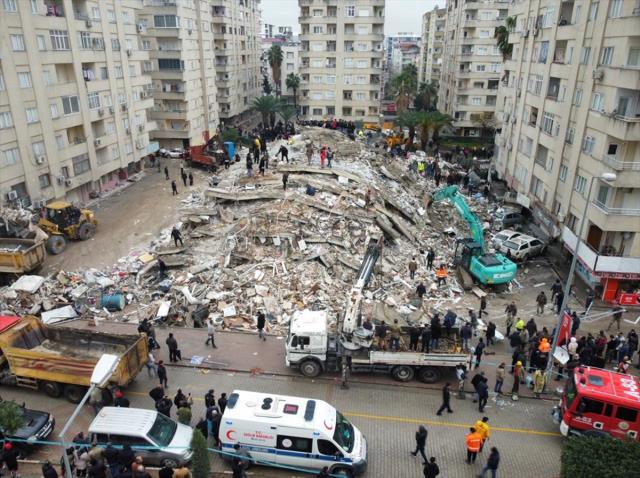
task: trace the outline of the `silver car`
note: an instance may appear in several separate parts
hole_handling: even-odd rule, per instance
[[[494,248],[498,249],[505,241],[513,239],[522,235],[523,233],[508,229],[504,229],[491,237],[491,242]]]
[[[541,254],[546,250],[546,244],[539,239],[526,235],[522,235],[503,242],[499,248],[499,251],[505,255],[515,260],[521,260],[523,261]]]

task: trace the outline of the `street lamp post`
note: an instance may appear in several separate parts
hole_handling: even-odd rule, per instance
[[[63,457],[65,468],[65,472],[66,478],[72,478],[72,474],[69,459],[66,451],[67,449],[64,436],[80,412],[94,390],[98,387],[106,383],[116,368],[120,360],[119,356],[111,354],[103,354],[95,366],[90,381],[90,386],[87,392],[65,424],[59,435],[63,449]]]
[[[616,173],[604,173],[599,176],[593,176],[590,182],[582,215],[580,222],[580,226],[577,235],[576,243],[567,279],[565,284],[563,300],[562,300],[556,326],[546,372],[549,379],[553,364],[553,359],[559,338],[559,334],[562,323],[564,313],[569,297],[578,257],[584,225],[587,219],[587,213],[593,184],[595,179],[600,179],[609,182],[614,182],[617,178]]]

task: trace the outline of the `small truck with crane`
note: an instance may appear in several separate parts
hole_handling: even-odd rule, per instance
[[[463,364],[468,365],[471,359],[470,355],[461,351],[456,345],[454,353],[403,351],[396,352],[373,349],[374,331],[365,329],[362,325],[362,307],[365,296],[365,292],[383,248],[382,238],[370,238],[364,258],[357,275],[355,284],[349,293],[344,313],[338,320],[336,333],[332,333],[329,329],[328,315],[326,311],[305,310],[294,313],[286,340],[286,366],[298,369],[306,377],[315,377],[324,372],[343,372],[343,384],[348,370],[352,372],[375,372],[390,373],[394,379],[404,382],[412,380],[416,376],[425,383],[434,383],[439,380],[443,371]]]

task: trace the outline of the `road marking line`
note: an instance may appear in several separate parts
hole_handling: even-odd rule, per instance
[[[438,426],[460,428],[468,429],[471,425],[467,423],[467,424],[447,422],[433,420],[386,416],[373,415],[347,411],[343,413],[345,416],[392,422],[409,423],[434,425]],[[526,429],[503,427],[498,427],[492,426],[490,431],[501,431],[505,432],[547,436],[563,436],[559,433],[541,431]]]

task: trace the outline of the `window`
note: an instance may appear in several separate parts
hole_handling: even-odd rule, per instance
[[[179,17],[172,15],[154,15],[154,26],[157,28],[175,28],[179,27]]]
[[[538,63],[546,63],[548,55],[549,47],[549,43],[548,41],[544,41],[542,42],[541,42],[538,60]]]
[[[0,112],[0,129],[3,129],[8,128],[13,126],[12,118],[10,112]]]
[[[472,97],[471,100],[471,105],[478,106],[482,104],[482,97]]]
[[[578,411],[581,413],[591,413],[601,415],[603,411],[603,402],[591,399],[586,398],[582,398],[581,402],[578,407]]]
[[[624,0],[612,0],[610,5],[609,16],[611,18],[616,18],[621,16],[623,3]]]
[[[59,134],[55,136],[55,138],[58,150],[61,150],[65,148],[65,144],[64,135],[60,134]]]
[[[597,92],[593,94],[591,105],[591,109],[600,112],[604,110],[604,95],[601,93],[597,93]]]
[[[178,70],[182,71],[184,68],[184,62],[178,59],[159,59],[158,62],[159,69],[174,70]]]
[[[42,35],[37,35],[36,38],[37,46],[39,51],[46,51],[46,44],[45,37]]]
[[[13,13],[17,12],[17,0],[4,0],[3,2],[4,6],[4,10],[8,12],[13,12]]]
[[[568,171],[568,167],[565,165],[561,165],[559,171],[559,180],[564,183],[566,180]]]
[[[122,13],[123,23],[125,24],[129,24],[131,23],[129,11],[125,10],[123,10]],[[176,16],[175,18],[177,18]]]
[[[111,160],[116,160],[120,157],[119,148],[116,146],[115,146],[111,148]]]
[[[585,192],[586,185],[587,181],[583,176],[577,175],[575,181],[574,190],[582,194]]]
[[[545,112],[543,113],[542,124],[542,129],[546,134],[553,135],[554,115],[550,113]]]
[[[131,154],[133,151],[133,144],[130,142],[126,142],[125,145],[125,154]]]
[[[43,174],[39,176],[39,180],[40,188],[43,189],[50,187],[51,185],[50,175],[47,173],[48,174]]]
[[[20,159],[19,151],[18,148],[11,148],[13,149],[5,150],[3,154],[4,160],[4,166],[10,166],[18,163]]]
[[[574,100],[573,102],[575,106],[580,106],[582,98],[583,90],[581,89],[576,89],[574,95]]]
[[[137,73],[135,64],[130,64],[129,67],[129,76],[131,77],[135,77]]]
[[[345,7],[345,15],[348,17],[354,17],[355,15],[355,6],[351,5],[349,5]]]
[[[142,43],[142,49],[145,50],[149,50],[151,49],[151,45],[149,40],[143,40]]]
[[[114,70],[114,77],[120,79],[118,78],[123,78],[123,70],[121,65],[115,65]],[[163,60],[158,60],[161,61]]]
[[[589,21],[593,21],[596,20],[598,11],[599,3],[600,2],[593,2],[591,5],[589,15]]]
[[[12,34],[11,36],[10,34],[10,39],[13,52],[14,51],[23,51],[25,50],[24,39],[23,35],[19,34]]]
[[[40,4],[39,0],[30,0],[32,14],[38,14],[39,12],[39,4]]]
[[[25,109],[27,123],[30,124],[35,123],[39,121],[38,112],[36,107],[30,107]]]
[[[83,173],[91,170],[90,162],[88,154],[83,154],[72,158],[73,170],[75,176],[79,175]]]
[[[52,103],[49,105],[50,109],[50,114],[52,119],[55,119],[59,117],[59,113],[58,106],[56,103]]]
[[[110,24],[111,23],[116,23],[116,20],[115,11],[111,9],[110,9],[108,10],[107,11],[107,18]]]
[[[35,156],[43,156],[45,153],[45,146],[43,141],[40,141],[32,143],[32,149],[34,153]]]
[[[0,72],[0,91],[5,91],[6,87],[4,80],[4,78],[1,71]]]
[[[92,18],[96,20],[99,20],[100,18],[100,11],[99,7],[92,7]]]
[[[121,47],[120,48],[120,44],[119,39],[115,38],[112,38],[111,41],[111,46],[113,51],[119,51]]]
[[[614,47],[604,47],[602,51],[601,60],[601,65],[611,65],[612,59],[613,57]]]
[[[353,82],[353,80],[352,75],[344,75],[344,84],[352,84]]]
[[[320,454],[328,456],[336,456],[339,451],[337,447],[331,442],[327,440],[319,439],[318,438],[317,443],[318,450]]]
[[[636,67],[640,66],[640,48],[635,47],[637,48],[630,48],[627,60],[627,66]]]
[[[543,28],[547,28],[553,26],[554,22],[555,13],[555,9],[553,8],[546,8],[542,17],[541,27]]]
[[[71,115],[69,114],[79,113],[79,102],[77,96],[63,96],[62,98],[63,110],[65,115]]]
[[[476,71],[479,72],[484,72],[486,69],[485,65],[483,64],[476,64]]]
[[[569,144],[573,144],[574,143],[575,133],[575,128],[571,127],[572,128],[568,128],[566,135],[565,142]]]
[[[313,33],[318,34],[322,34],[324,33],[324,29],[323,26],[319,25],[315,25],[314,27],[313,25]]]
[[[581,51],[580,63],[585,65],[589,63],[589,60],[591,49],[590,47],[583,47]]]
[[[70,45],[69,41],[68,32],[64,30],[50,30],[50,38],[52,45],[52,50],[70,50]]]
[[[596,198],[597,202],[604,205],[607,204],[607,201],[611,188],[608,186],[601,184],[598,189],[597,197]]]
[[[32,86],[30,73],[28,72],[18,72],[18,77],[20,88],[31,88]]]
[[[283,450],[286,450],[302,452],[311,453],[312,449],[312,439],[308,438],[295,437],[293,436],[277,435],[276,448]]]
[[[626,421],[631,422],[636,422],[637,420],[638,411],[636,410],[624,407],[618,406],[616,412],[616,418]]]
[[[583,147],[582,149],[584,153],[590,154],[593,152],[595,144],[595,139],[593,136],[587,135],[585,138],[583,142]]]
[[[367,93],[358,91],[358,92],[355,93],[355,99],[359,101],[365,101],[367,97]]]
[[[93,110],[94,109],[100,108],[100,106],[101,106],[99,93],[95,92],[92,92],[87,95],[89,106],[89,108]]]

